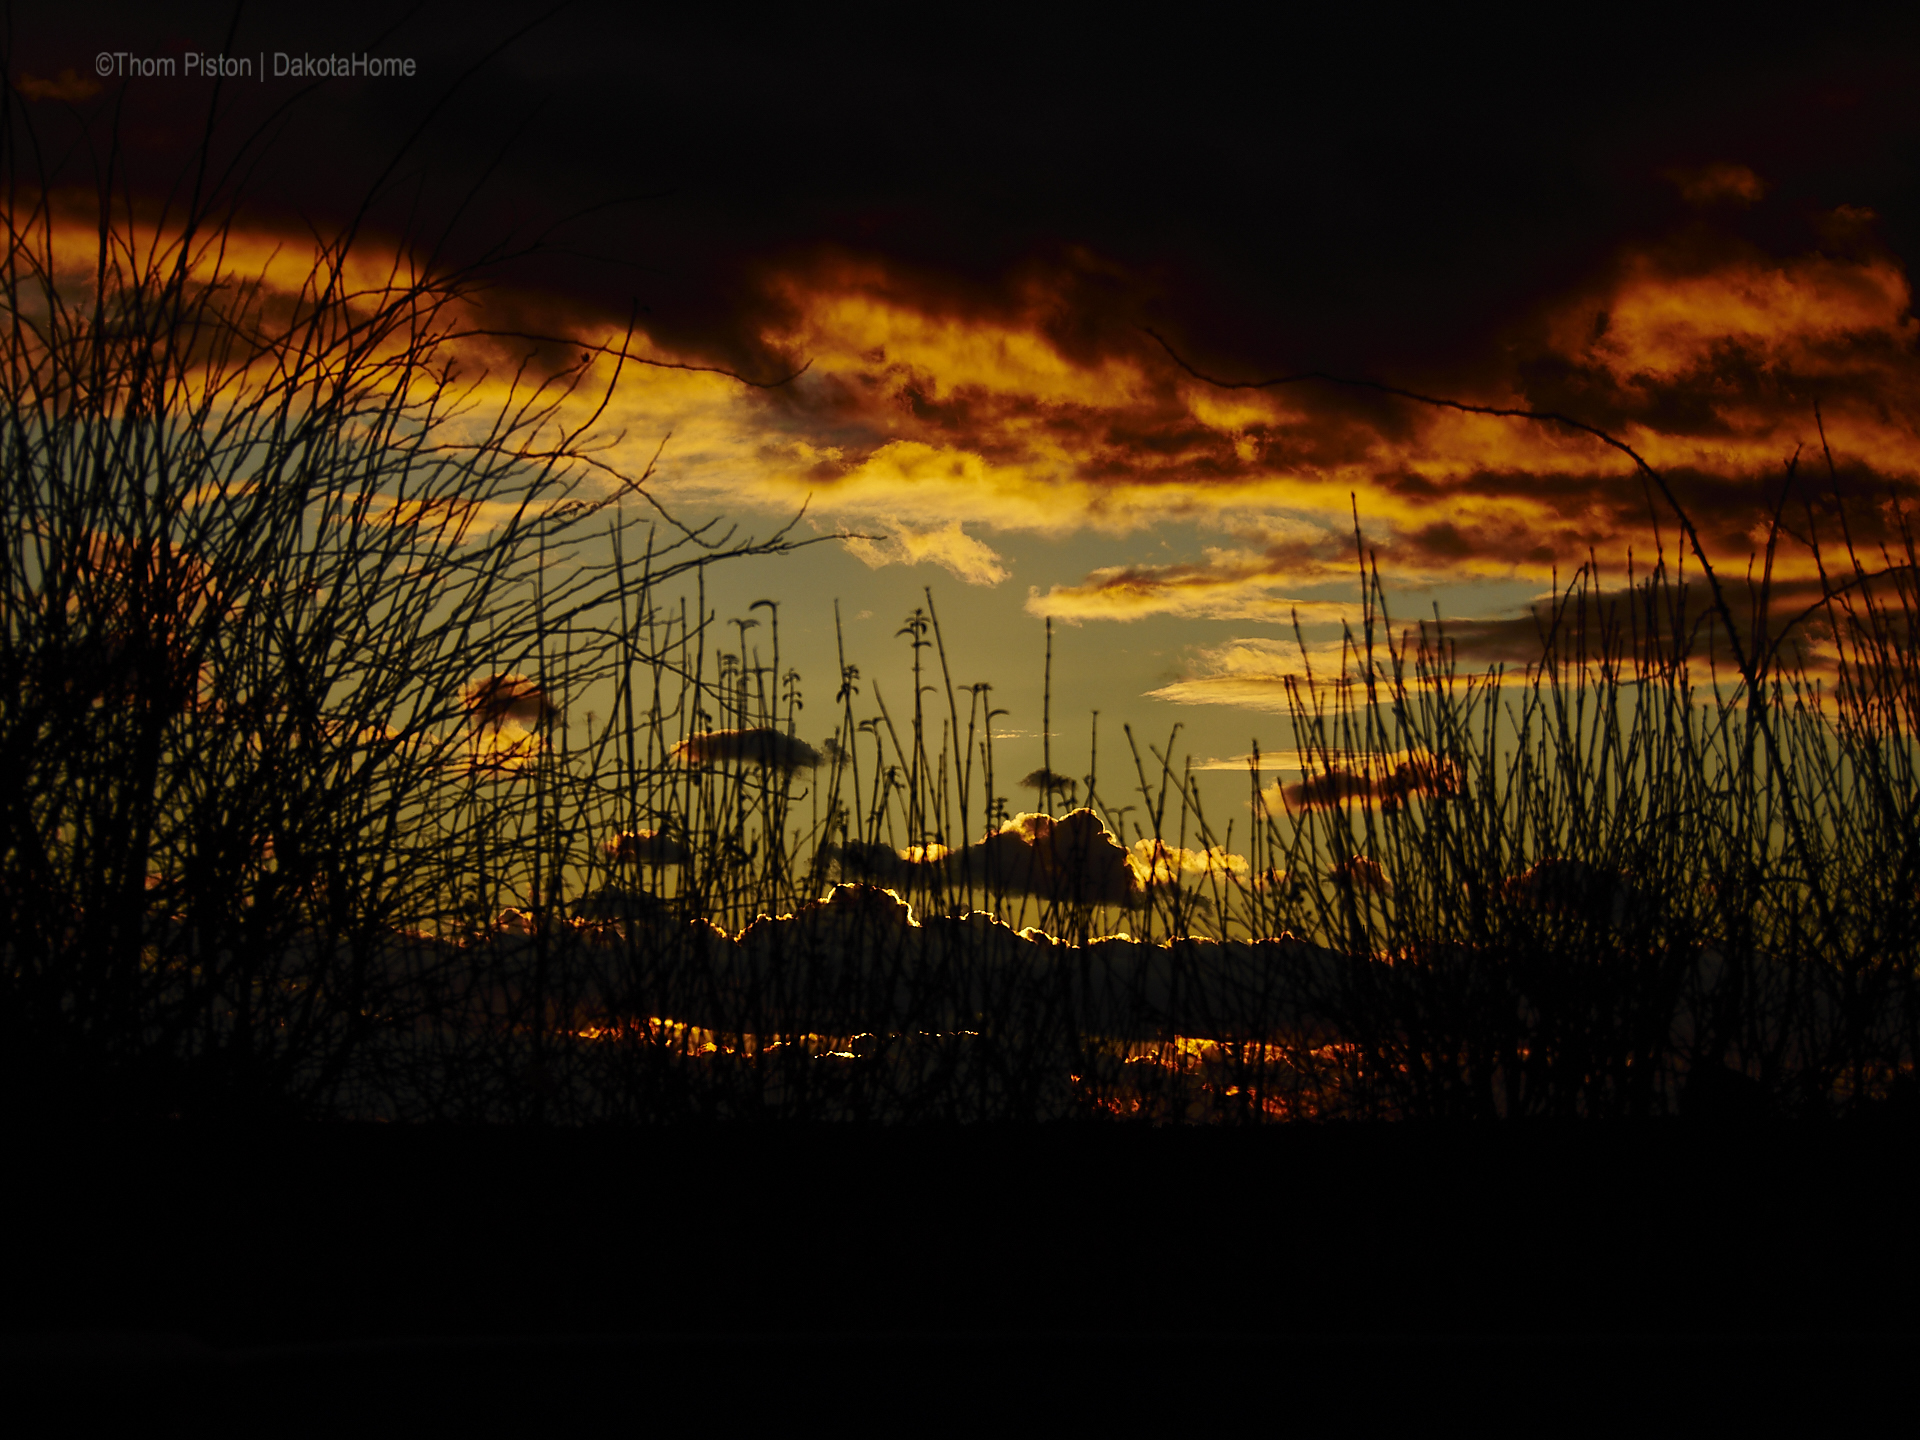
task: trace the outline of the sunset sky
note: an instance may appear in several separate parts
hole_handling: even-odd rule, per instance
[[[149,204],[187,176],[214,87],[199,78],[95,78],[100,51],[146,56],[366,53],[415,59],[415,78],[233,82],[214,148],[254,145],[241,228],[267,245],[337,232],[383,175],[363,233],[370,252],[457,263],[539,242],[538,253],[492,269],[482,308],[494,329],[616,345],[634,314],[636,355],[789,383],[765,389],[707,371],[646,368],[622,382],[604,420],[636,474],[664,440],[654,492],[688,519],[723,513],[761,535],[806,506],[799,535],[867,535],[715,574],[709,593],[723,621],[762,597],[781,601],[782,646],[807,677],[811,739],[825,736],[834,684],[833,601],[846,617],[849,658],[887,685],[906,668],[899,624],[931,585],[960,683],[989,679],[1037,761],[1043,617],[1054,617],[1056,769],[1083,773],[1089,710],[1101,711],[1103,771],[1123,753],[1119,724],[1208,760],[1288,745],[1278,678],[1300,667],[1294,612],[1311,647],[1335,640],[1355,601],[1354,508],[1400,619],[1447,618],[1469,666],[1524,658],[1530,603],[1593,556],[1612,587],[1654,550],[1648,494],[1625,457],[1565,428],[1439,410],[1314,379],[1255,391],[1207,384],[1173,359],[1227,382],[1323,371],[1486,406],[1559,410],[1624,439],[1669,477],[1716,560],[1742,574],[1798,448],[1802,464],[1782,512],[1792,536],[1833,497],[1813,418],[1818,403],[1860,539],[1879,545],[1891,496],[1912,504],[1920,477],[1920,334],[1910,290],[1920,246],[1920,51],[1912,24],[1759,32],[1737,11],[1677,23],[1667,11],[1615,12],[1577,47],[1479,21],[1178,14],[1171,29],[978,18],[933,42],[924,27],[789,19],[634,26],[608,8],[570,6],[532,27],[518,7],[424,5],[311,9],[302,17],[101,6],[18,24],[8,65],[60,189],[87,196],[118,117],[124,193]],[[1804,549],[1789,539],[1779,569],[1788,590],[1814,584]],[[506,367],[532,342],[500,340],[473,361]]]

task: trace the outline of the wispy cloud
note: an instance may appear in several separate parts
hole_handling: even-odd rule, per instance
[[[979,540],[965,534],[957,520],[935,529],[921,530],[896,523],[879,539],[853,535],[845,540],[846,548],[873,569],[896,563],[912,565],[925,561],[937,564],[968,584],[993,585],[1007,578],[1011,573],[999,554]]]
[[[1687,579],[1665,591],[1583,584],[1535,598],[1515,615],[1450,619],[1378,631],[1373,658],[1376,676],[1392,676],[1396,655],[1407,684],[1417,686],[1425,675],[1452,675],[1453,680],[1523,684],[1545,664],[1567,675],[1615,665],[1630,679],[1635,672],[1635,635],[1678,636],[1689,655],[1736,676],[1742,662],[1773,655],[1821,674],[1835,668],[1840,643],[1868,630],[1864,594],[1909,582],[1898,567],[1892,572],[1868,568],[1858,594],[1850,597],[1854,621],[1843,599],[1837,623],[1824,604],[1818,576],[1776,575],[1765,596],[1765,619],[1761,622],[1762,587],[1759,578],[1736,573],[1720,579],[1732,629],[1703,580]],[[1323,625],[1302,644],[1298,637],[1246,636],[1190,650],[1182,677],[1148,692],[1152,698],[1179,704],[1217,704],[1280,713],[1292,711],[1291,691],[1303,690],[1308,679],[1351,683],[1366,672],[1352,613],[1318,617],[1346,622],[1338,634]],[[1263,769],[1305,768],[1326,759],[1284,749],[1260,757]],[[1246,770],[1250,755],[1209,760],[1196,768]]]

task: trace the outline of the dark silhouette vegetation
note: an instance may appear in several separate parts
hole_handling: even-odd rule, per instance
[[[678,520],[605,458],[592,425],[630,357],[601,349],[491,377],[472,370],[462,303],[476,272],[362,282],[350,231],[289,291],[222,249],[231,196],[215,186],[183,213],[97,217],[97,247],[77,266],[46,188],[8,208],[0,346],[0,620],[0,1067],[17,1113],[39,1116],[588,1122],[731,1118],[891,1120],[1768,1117],[1852,1113],[1904,1103],[1920,1046],[1916,558],[1908,515],[1886,506],[1879,555],[1857,542],[1837,482],[1807,505],[1807,539],[1826,577],[1819,603],[1783,625],[1767,614],[1777,524],[1743,621],[1662,479],[1640,463],[1692,550],[1659,556],[1606,607],[1597,570],[1583,567],[1543,616],[1538,660],[1518,670],[1465,674],[1442,629],[1395,630],[1356,525],[1362,612],[1335,674],[1288,682],[1300,778],[1263,791],[1254,757],[1249,812],[1220,830],[1173,747],[1127,742],[1130,775],[1072,779],[1046,764],[1011,785],[997,775],[991,685],[957,680],[932,595],[904,621],[906,704],[843,656],[832,708],[802,737],[802,676],[781,666],[779,609],[724,621],[705,604],[704,568],[792,547]],[[1017,813],[1002,790],[1034,789],[1041,808]]]

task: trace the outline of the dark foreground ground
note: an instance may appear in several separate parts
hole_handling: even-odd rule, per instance
[[[1020,1130],[737,1129],[639,1132],[442,1131],[344,1127],[6,1132],[5,1370],[14,1394],[51,1391],[73,1406],[265,1392],[319,1402],[405,1383],[429,1409],[533,1403],[725,1421],[770,1411],[860,1425],[867,1404],[908,1395],[950,1417],[1038,1388],[1072,1411],[1162,1403],[1202,1412],[1236,1397],[1351,1414],[1418,1398],[1484,1410],[1527,1394],[1586,1413],[1686,1392],[1710,1414],[1798,1405],[1829,1414],[1896,1380],[1905,1394],[1920,1356],[1920,1129],[1892,1119],[1804,1128],[1292,1128],[1233,1133],[1090,1126]]]

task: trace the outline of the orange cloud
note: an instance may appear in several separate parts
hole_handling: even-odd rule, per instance
[[[42,197],[46,207],[19,234],[21,276],[32,286],[51,284],[70,306],[91,299],[101,264],[128,280],[148,276],[150,300],[179,271],[191,286],[216,286],[232,294],[280,303],[327,293],[350,304],[375,302],[422,283],[429,277],[406,250],[365,236],[348,251],[318,242],[311,233],[235,223],[222,228],[202,227],[189,235],[177,222],[156,222],[144,214],[116,215],[104,243],[93,195],[55,193]],[[465,319],[473,313],[462,305],[456,312]],[[15,213],[31,213],[22,202]]]
[[[1033,594],[1030,610],[1073,620],[1158,614],[1273,619],[1299,587],[1347,573],[1353,504],[1389,580],[1544,579],[1593,555],[1615,565],[1648,534],[1647,493],[1627,457],[1565,427],[1422,407],[1322,386],[1227,392],[1179,372],[1137,331],[1086,339],[1062,323],[1063,304],[1037,284],[992,308],[929,300],[876,263],[789,274],[778,283],[786,317],[762,339],[813,367],[787,390],[761,394],[706,376],[638,386],[621,421],[635,435],[675,432],[661,475],[662,493],[808,507],[821,525],[876,536],[849,542],[866,564],[938,564],[971,583],[995,584],[1009,575],[991,532],[1123,534],[1177,520],[1224,529],[1235,540],[1175,566],[1109,567]],[[1905,491],[1920,487],[1916,337],[1907,278],[1885,257],[1765,259],[1744,253],[1682,260],[1648,251],[1627,257],[1609,278],[1547,310],[1538,332],[1517,338],[1509,379],[1461,398],[1499,406],[1559,409],[1609,427],[1665,471],[1719,555],[1743,559],[1786,456],[1813,436],[1811,400],[1817,388],[1837,454]]]
[[[1851,377],[1894,358],[1909,359],[1920,325],[1911,315],[1911,291],[1906,277],[1891,260],[1880,256],[1856,263],[1816,255],[1781,264],[1737,260],[1700,274],[1666,274],[1649,258],[1636,259],[1609,299],[1604,318],[1584,345],[1572,344],[1563,320],[1559,338],[1563,352],[1597,360],[1621,383],[1646,383],[1719,368],[1730,353],[1739,353],[1761,368],[1810,375]]]
[[[762,391],[719,373],[624,366],[609,396],[624,330],[561,309],[543,318],[548,341],[488,331],[476,310],[449,344],[480,413],[509,404],[533,427],[577,424],[606,398],[604,462],[634,477],[644,473],[662,436],[671,436],[649,489],[667,504],[807,512],[869,566],[935,564],[969,584],[999,585],[1013,574],[994,534],[1125,534],[1178,521],[1221,532],[1223,541],[1170,565],[1101,566],[1077,580],[1031,588],[1028,610],[1066,620],[1129,619],[1152,614],[1285,622],[1309,590],[1352,576],[1351,507],[1390,584],[1492,578],[1543,581],[1594,556],[1614,568],[1649,537],[1648,493],[1627,457],[1565,427],[1435,408],[1323,384],[1227,391],[1182,372],[1138,330],[1094,325],[1076,310],[1073,274],[1041,275],[991,300],[938,293],[878,262],[839,259],[787,269],[767,284],[777,304],[758,341],[811,367],[789,386]],[[1850,213],[1846,245],[1783,259],[1733,247],[1641,247],[1512,334],[1508,368],[1458,397],[1493,406],[1558,410],[1609,428],[1665,472],[1716,557],[1743,561],[1779,492],[1785,458],[1816,438],[1811,407],[1819,399],[1845,494],[1920,493],[1920,333],[1905,272],[1868,244],[1869,221]],[[371,245],[339,262],[267,230],[233,232],[221,264],[281,305],[303,292],[319,259],[367,301],[415,275],[404,253]],[[438,500],[415,510],[389,499],[367,518],[456,536],[497,517]],[[61,212],[54,223],[56,267],[82,293],[91,275],[98,232]],[[1714,167],[1683,183],[1744,195],[1760,183],[1735,167]],[[635,355],[695,365],[638,330],[625,341]],[[494,318],[532,313],[536,297],[490,295]],[[1785,513],[1836,487],[1804,473]],[[579,364],[561,384],[521,364],[537,350],[547,366]],[[1805,574],[1804,554],[1782,553],[1783,574]],[[1889,532],[1869,515],[1862,538],[1872,544]]]

